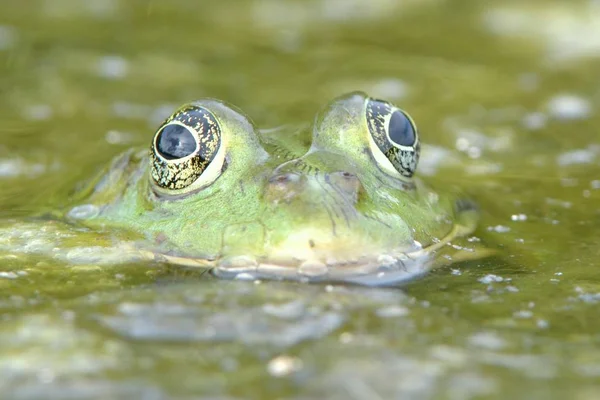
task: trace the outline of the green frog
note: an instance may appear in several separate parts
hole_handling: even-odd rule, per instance
[[[118,157],[82,190],[64,212],[55,213],[55,221],[44,229],[47,235],[61,242],[44,248],[55,256],[74,263],[114,264],[135,261],[170,264],[204,269],[219,277],[243,279],[287,279],[311,282],[346,282],[370,285],[398,284],[418,277],[438,265],[474,257],[478,252],[451,243],[454,239],[471,234],[477,225],[478,213],[473,203],[453,193],[443,194],[432,189],[416,176],[422,141],[415,123],[408,113],[389,102],[355,92],[335,99],[322,109],[310,124],[259,131],[242,111],[219,100],[205,99],[181,106],[160,125],[146,149],[128,151]],[[15,250],[17,238],[23,239],[23,229],[20,234],[4,235],[4,246]],[[94,245],[80,245],[94,237]]]

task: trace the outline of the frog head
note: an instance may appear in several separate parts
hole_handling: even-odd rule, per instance
[[[415,123],[407,113],[389,102],[370,98],[366,94],[355,92],[335,99],[320,111],[312,122],[303,125],[261,131],[239,110],[218,100],[204,99],[182,106],[161,124],[152,138],[149,151],[127,153],[116,161],[88,198],[100,211],[85,223],[128,229],[139,233],[146,239],[141,247],[160,261],[208,267],[225,276],[279,277],[342,280],[389,271],[412,276],[427,269],[429,254],[453,237],[471,232],[474,226],[473,209],[463,201],[433,191],[415,177],[420,153],[420,137]]]

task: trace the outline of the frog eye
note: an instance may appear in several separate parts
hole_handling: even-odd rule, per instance
[[[382,168],[394,174],[400,173],[403,177],[410,178],[416,171],[420,150],[418,131],[412,119],[408,114],[387,102],[373,99],[366,99],[366,118],[369,134],[371,151],[375,158]]]
[[[224,152],[220,127],[214,115],[205,108],[194,105],[185,105],[172,114],[158,129],[154,137],[150,153],[151,179],[156,189],[161,193],[176,194],[183,194],[209,185],[218,178],[223,168],[224,162]]]

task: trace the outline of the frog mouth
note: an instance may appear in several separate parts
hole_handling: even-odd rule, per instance
[[[247,268],[222,264],[212,270],[213,275],[221,278],[250,280],[266,278],[270,279],[289,280],[305,282],[330,282],[353,283],[371,286],[378,286],[395,285],[410,281],[423,275],[427,272],[429,264],[428,257],[412,257],[407,253],[401,253],[399,258],[389,255],[382,255],[370,257],[363,257],[353,261],[324,263],[318,260],[292,261],[284,263],[279,260],[275,263],[268,260],[255,264],[251,269]]]
[[[341,283],[350,283],[369,286],[397,286],[411,281],[422,276],[432,269],[440,259],[438,251],[446,249],[457,250],[450,244],[451,240],[468,232],[463,226],[455,225],[445,237],[425,247],[417,245],[409,249],[403,248],[376,255],[367,255],[350,260],[332,261],[322,261],[318,259],[271,258],[267,257],[235,256],[211,259],[145,251],[141,251],[142,258],[149,261],[208,271],[213,275],[220,278],[242,280],[288,280],[304,282]],[[467,256],[453,257],[455,261],[459,261],[486,256],[471,249],[467,249]]]
[[[331,262],[325,263],[318,260],[288,260],[263,258],[259,259],[247,256],[238,256],[212,260],[182,256],[153,253],[147,253],[145,258],[151,258],[155,262],[181,266],[186,268],[203,269],[219,278],[241,280],[287,280],[305,282],[334,282],[353,283],[370,286],[376,286],[395,285],[410,281],[423,275],[430,269],[430,262],[429,252],[424,248],[411,253],[383,254],[375,256],[365,256],[351,261]]]

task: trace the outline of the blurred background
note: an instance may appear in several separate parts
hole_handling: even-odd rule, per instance
[[[0,0],[0,217],[17,218],[64,203],[73,188],[127,148],[148,145],[157,126],[177,105],[203,97],[216,97],[240,107],[261,128],[308,122],[331,98],[356,89],[393,102],[412,114],[427,145],[418,173],[437,187],[459,186],[479,202],[483,218],[478,237],[501,254],[497,258],[442,269],[400,291],[274,283],[202,282],[173,271],[132,266],[125,270],[90,267],[75,270],[32,258],[0,257],[0,390],[6,399],[69,398],[226,399],[241,398],[338,399],[597,398],[600,388],[600,247],[600,2],[596,0],[495,1],[489,0],[204,0]]]

